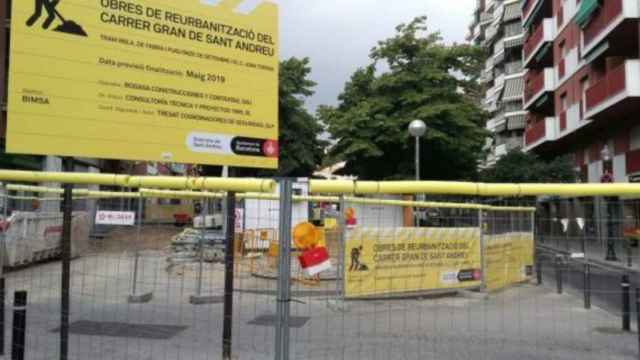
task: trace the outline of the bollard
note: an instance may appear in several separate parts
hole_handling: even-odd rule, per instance
[[[12,335],[12,341],[11,360],[24,360],[25,350],[26,328],[26,315],[27,295],[27,291],[16,291],[14,294],[13,328]]]
[[[591,280],[590,265],[589,263],[585,263],[584,268],[584,308],[586,309],[590,309],[591,307]]]
[[[637,324],[638,330],[637,328],[638,342],[638,357],[640,360],[640,288],[636,288],[636,306]]]
[[[4,356],[5,352],[5,278],[0,276],[0,356]]]
[[[621,283],[622,293],[622,327],[623,331],[631,331],[631,320],[630,297],[630,287],[629,276],[625,274],[622,277]]]
[[[561,256],[556,256],[556,260],[555,264],[556,268],[556,278],[557,290],[557,294],[562,294],[563,292],[563,285],[562,270],[561,266],[562,266],[561,262],[562,260]]]
[[[542,277],[542,262],[538,257],[536,260],[536,269],[537,283],[538,285],[542,285],[543,282]]]
[[[627,265],[629,268],[633,267],[632,251],[632,247],[631,240],[629,239],[626,240],[627,258]]]

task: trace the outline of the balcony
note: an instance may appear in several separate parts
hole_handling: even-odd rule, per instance
[[[536,70],[529,70],[525,78],[525,89],[524,94],[525,110],[529,110],[533,108],[539,108],[541,107],[550,101],[551,105],[553,104],[553,97],[547,95],[555,90],[555,76],[553,68],[546,68],[540,71]]]
[[[523,22],[525,22],[529,20],[540,7],[544,0],[527,0],[524,4],[523,11]]]
[[[556,118],[552,117],[542,117],[530,115],[529,122],[525,131],[524,139],[525,151],[531,151],[546,143],[554,141],[557,139],[558,132],[556,128]]]
[[[552,44],[555,37],[556,27],[553,19],[548,18],[543,20],[533,31],[526,40],[523,49],[525,67],[543,67],[550,66],[553,61],[553,53],[551,49]]]
[[[513,61],[515,62],[510,62],[505,64],[505,74],[507,75],[511,75],[519,73],[523,71],[523,63],[520,61]]]
[[[484,34],[485,34],[484,45],[486,46],[492,43],[495,37],[497,36],[498,32],[498,27],[493,24],[492,24],[488,26],[487,26],[485,31]]]
[[[487,130],[493,133],[498,133],[502,132],[507,129],[506,128],[506,119],[502,116],[489,120],[487,123]]]
[[[550,0],[525,0],[523,5],[523,9],[522,18],[524,28],[529,28],[531,24],[536,22],[537,19],[541,18],[549,18],[553,17],[553,5],[554,1]]]
[[[483,12],[480,14],[479,21],[479,22],[481,26],[486,25],[492,22],[493,20],[493,16],[491,13]]]
[[[558,129],[557,140],[564,139],[572,135],[579,131],[583,128],[588,127],[592,123],[590,120],[586,120],[582,118],[582,102],[579,102],[572,105],[567,109],[559,114],[558,121]],[[569,142],[572,140],[568,140]]]
[[[607,0],[602,3],[600,8],[594,13],[588,22],[584,25],[582,30],[583,54],[587,55],[601,43],[612,36],[623,38],[630,34],[623,25],[625,24],[626,20],[640,18],[640,3],[636,0]],[[637,25],[634,30],[637,32]],[[631,24],[629,28],[634,28]]]
[[[614,117],[634,115],[640,107],[640,82],[637,81],[640,77],[640,60],[627,60],[623,63],[608,71],[604,77],[586,91],[586,112],[585,117],[595,120]]]

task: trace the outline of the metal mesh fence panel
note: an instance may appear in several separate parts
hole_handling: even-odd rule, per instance
[[[277,196],[266,197],[238,194],[233,213],[233,310],[231,314],[231,354],[237,359],[609,359],[635,359],[639,354],[634,291],[638,286],[635,240],[635,200],[589,199],[546,199],[484,200],[458,197],[430,198],[445,205],[404,202],[410,199],[398,196],[308,198],[305,183],[293,183],[290,217],[291,252],[282,252],[281,203]],[[225,284],[228,214],[225,193],[205,198],[133,197],[92,198],[75,196],[72,230],[69,359],[219,359],[223,352]],[[60,234],[62,222],[60,194],[11,193],[3,205],[5,302],[5,355],[12,349],[13,292],[27,290],[25,359],[59,359],[61,314]],[[315,242],[309,249],[301,246],[306,229],[312,232]],[[624,305],[623,275],[629,279],[630,307]],[[288,303],[287,331],[281,331],[283,304]],[[290,280],[290,297],[282,298],[283,276]],[[317,247],[326,249],[328,268],[313,250]],[[623,315],[629,314],[631,331],[623,331]],[[282,254],[289,256],[289,269],[282,268]],[[612,246],[618,260],[606,260]],[[285,336],[289,346],[275,350]],[[521,210],[527,206],[536,208],[536,213]],[[631,247],[631,268],[626,260]]]

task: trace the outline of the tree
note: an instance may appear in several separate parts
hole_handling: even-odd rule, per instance
[[[279,85],[279,143],[280,147],[279,166],[278,171],[246,169],[242,169],[236,172],[236,176],[269,176],[292,177],[310,177],[320,164],[324,155],[324,149],[327,144],[318,138],[324,129],[316,117],[309,113],[305,106],[305,99],[314,94],[312,88],[317,84],[308,78],[311,71],[308,58],[299,59],[294,57],[280,62]]]
[[[541,159],[536,155],[532,153],[525,153],[519,150],[513,150],[508,153],[499,159],[493,167],[486,169],[481,173],[481,180],[485,182],[506,183],[568,183],[575,182],[575,174],[571,159],[567,156],[559,157],[547,162]]]
[[[308,79],[311,70],[308,58],[301,59],[291,58],[280,63],[279,103],[280,121],[280,164],[277,176],[308,177],[315,171],[322,160],[326,143],[318,139],[324,130],[316,117],[309,113],[304,106],[306,98],[314,94],[312,90],[316,83]]]
[[[427,133],[423,138],[421,174],[424,179],[468,179],[477,177],[477,165],[482,153],[482,147],[487,134],[483,127],[488,115],[476,105],[480,87],[476,81],[484,62],[484,51],[477,47],[466,45],[445,45],[438,33],[420,35],[426,32],[426,17],[419,17],[409,24],[398,26],[396,35],[379,43],[370,53],[372,63],[356,71],[345,85],[336,107],[319,107],[318,115],[336,142],[329,154],[332,161],[346,160],[345,172],[366,179],[400,179],[412,178],[414,173],[414,143],[407,133],[408,124],[414,119],[422,119],[427,125]],[[379,64],[386,64],[389,70],[378,75]]]

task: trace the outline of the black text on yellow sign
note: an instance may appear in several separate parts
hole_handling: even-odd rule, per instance
[[[278,163],[278,13],[275,4],[264,3],[248,14],[237,13],[230,4],[238,1],[223,1],[217,6],[204,5],[200,0],[169,1],[165,0],[33,0],[13,1],[9,86],[7,151],[21,153],[239,166],[247,167],[276,168]]]

